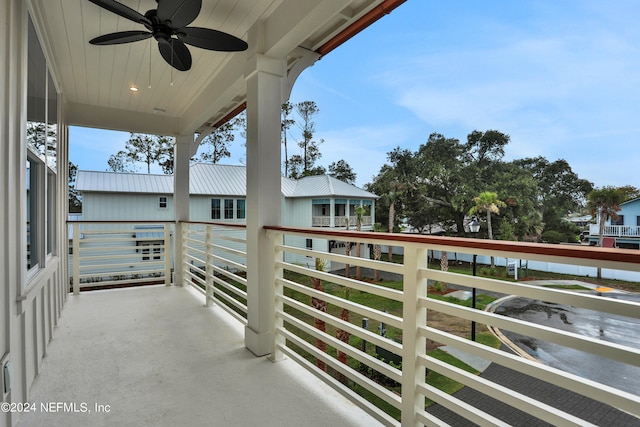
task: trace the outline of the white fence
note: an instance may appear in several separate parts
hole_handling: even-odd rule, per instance
[[[83,288],[109,287],[156,283],[171,284],[172,260],[172,222],[128,222],[120,221],[110,222],[70,221],[72,232],[69,258],[70,264],[71,282],[75,295]]]
[[[186,285],[191,285],[205,296],[207,306],[217,304],[242,323],[246,325],[247,321],[246,250],[246,228],[242,225],[232,225],[191,222],[183,222],[183,270],[185,275]]]
[[[430,269],[427,259],[446,250],[451,260],[471,261],[475,254],[481,262],[487,262],[492,255],[499,264],[511,260],[524,260],[532,270],[535,262],[589,274],[594,268],[640,274],[640,251],[589,247],[530,244],[523,243],[307,228],[265,227],[272,248],[259,255],[272,259],[274,280],[271,292],[258,292],[275,305],[271,359],[276,361],[289,356],[388,426],[447,425],[433,409],[444,407],[478,425],[509,425],[509,421],[463,401],[431,384],[435,372],[553,425],[594,426],[578,411],[564,410],[461,368],[457,363],[444,361],[430,349],[443,346],[500,365],[610,406],[640,425],[640,421],[640,397],[612,385],[607,385],[469,339],[468,334],[453,331],[436,323],[439,315],[465,325],[491,326],[491,330],[506,331],[578,350],[640,369],[640,345],[612,343],[576,330],[560,329],[509,317],[440,299],[428,292],[429,284],[439,282],[492,294],[513,295],[640,320],[640,304],[596,295]],[[200,290],[207,305],[218,305],[250,328],[248,311],[252,296],[247,278],[246,228],[239,225],[186,222],[182,223],[183,283]],[[171,250],[171,223],[162,224],[163,253],[143,252],[145,239],[158,240],[157,230],[128,224],[100,224],[91,227],[74,224],[73,250],[81,259],[74,267],[74,286],[82,281],[82,268],[122,268],[133,257],[161,255],[156,272],[164,271],[164,280],[170,278],[170,258],[163,255]],[[298,245],[308,241],[357,242],[374,248],[384,245],[404,254],[402,263],[392,263],[329,252],[328,245]],[[316,268],[315,259],[351,266],[349,277]],[[384,272],[399,279],[373,280],[377,272]],[[390,358],[400,363],[387,363]],[[139,226],[158,226],[146,223]]]
[[[447,425],[429,410],[429,402],[434,402],[479,425],[508,425],[508,420],[502,420],[436,388],[428,380],[427,371],[438,373],[554,425],[588,426],[592,424],[582,419],[580,413],[568,413],[441,360],[427,351],[427,341],[447,346],[545,381],[551,385],[572,391],[640,417],[640,397],[607,385],[481,344],[432,326],[429,319],[437,312],[449,317],[512,331],[534,338],[562,345],[640,368],[640,349],[599,340],[592,337],[519,320],[437,299],[427,294],[428,281],[441,282],[507,295],[515,295],[640,319],[640,304],[580,293],[428,269],[428,251],[456,252],[467,257],[478,255],[566,265],[570,268],[600,268],[640,272],[640,253],[636,251],[493,242],[464,239],[402,236],[371,233],[335,232],[268,227],[279,260],[275,261],[276,334],[272,359],[278,360],[286,356],[297,361],[362,407],[385,425]],[[361,259],[289,246],[281,242],[294,235],[310,238],[324,237],[375,245],[392,244],[403,249],[404,264]],[[284,261],[289,252],[396,274],[402,277],[401,283],[378,282],[340,276]],[[389,364],[374,354],[378,348],[401,357],[401,367]],[[381,323],[387,329],[395,329],[394,336],[384,336],[374,332]],[[291,274],[312,278],[308,280],[291,279]],[[369,329],[361,327],[361,318],[367,318]]]

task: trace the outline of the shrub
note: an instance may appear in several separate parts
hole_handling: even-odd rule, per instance
[[[554,230],[550,230],[542,233],[541,238],[543,242],[556,244],[562,242],[567,241],[566,236],[562,233]]]

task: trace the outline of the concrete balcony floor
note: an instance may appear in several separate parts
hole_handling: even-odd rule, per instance
[[[218,307],[204,307],[202,296],[190,288],[153,286],[130,289],[86,292],[78,296],[70,295],[43,362],[41,372],[32,386],[30,402],[35,403],[35,412],[21,415],[18,425],[22,427],[41,426],[272,426],[376,426],[378,422],[291,360],[273,363],[264,357],[256,358],[244,346],[242,326]],[[42,411],[42,404],[59,412]]]

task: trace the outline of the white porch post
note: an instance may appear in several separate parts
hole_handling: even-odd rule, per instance
[[[174,157],[174,196],[173,194],[175,227],[174,244],[174,285],[180,286],[184,286],[182,238],[183,227],[180,221],[189,221],[189,162],[191,155],[193,143],[193,135],[181,135],[175,138]]]
[[[284,61],[257,54],[248,61],[245,76],[247,83],[247,156],[247,263],[248,323],[245,330],[245,346],[257,356],[270,354],[273,339],[274,317],[274,253],[262,226],[269,225],[279,225],[281,221],[281,185],[280,114],[282,101],[281,90],[285,67]]]

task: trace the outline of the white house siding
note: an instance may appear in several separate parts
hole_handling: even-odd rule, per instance
[[[141,175],[122,173],[79,171],[76,186],[82,193],[84,198],[83,221],[171,221],[174,217],[174,202],[170,191],[174,177],[163,175]],[[245,200],[246,170],[243,166],[197,164],[191,167],[190,185],[189,220],[194,221],[246,224],[246,216],[252,214],[246,210],[244,218],[237,218],[237,200]],[[282,223],[289,226],[313,227],[313,199],[321,198],[332,200],[337,190],[341,194],[353,194],[353,201],[376,198],[372,194],[327,176],[314,176],[297,181],[285,178],[281,182],[281,207]],[[234,269],[233,262],[246,264],[244,257],[219,249],[214,249],[216,266],[227,269]],[[195,265],[204,263],[199,252],[204,250],[204,243],[192,242],[191,261]],[[286,261],[305,265],[314,263],[313,258],[301,255],[287,254]],[[223,232],[234,240],[246,238],[246,230],[226,228]],[[328,251],[330,243],[325,239],[313,239],[311,246],[319,251]],[[220,244],[237,251],[246,251],[246,244],[235,241],[225,241]],[[224,203],[226,199],[233,200],[234,206],[233,218],[224,218]],[[221,203],[221,218],[212,218],[212,199],[219,199]],[[290,238],[287,244],[299,247],[308,247],[307,238]],[[135,249],[135,242],[131,242],[132,254],[131,264],[139,263],[141,256]],[[159,197],[166,198],[166,208],[159,208]],[[344,268],[343,264],[332,265],[328,262],[328,269]],[[91,227],[107,229],[114,226],[104,224]],[[81,242],[86,247],[92,244],[90,237]],[[106,261],[95,261],[95,265],[108,264]],[[120,226],[133,228],[133,224]],[[232,262],[226,264],[224,257]],[[367,255],[363,248],[363,257]],[[97,266],[96,272],[102,272]],[[190,228],[198,228],[194,224]]]
[[[156,220],[171,221],[174,217],[174,208],[172,195],[159,194],[121,193],[90,193],[83,196],[83,221],[105,221],[130,220],[151,221]],[[167,208],[159,208],[159,197],[167,197]]]
[[[302,198],[288,198],[286,204],[288,207],[287,216],[283,218],[283,224],[291,226],[304,227],[312,227],[312,208],[310,199]]]
[[[27,8],[29,3],[22,0],[0,0],[0,8],[4,13],[1,26],[4,37],[0,52],[0,119],[0,171],[0,202],[3,208],[0,218],[3,230],[0,246],[0,367],[0,384],[4,384],[4,365],[13,367],[9,393],[2,389],[2,401],[16,403],[29,402],[29,389],[40,370],[66,299],[66,242],[64,224],[66,198],[59,197],[67,191],[66,167],[67,161],[67,146],[62,93],[55,98],[27,97],[27,92],[33,88],[33,82],[27,82],[30,75],[39,78],[36,85],[41,88],[51,85],[47,96],[53,95],[55,76],[47,73],[46,63],[41,63],[37,73],[28,72],[32,57],[50,57],[41,51],[37,56],[30,50],[39,47],[36,31],[29,26]],[[39,193],[38,200],[41,215],[37,217],[39,237],[43,239],[39,248],[48,249],[39,256],[38,265],[27,271],[27,186],[26,163],[27,159],[26,120],[40,121],[32,117],[33,109],[32,102],[39,102],[39,112],[48,104],[50,111],[57,110],[57,131],[56,149],[48,151],[48,155],[57,153],[57,164],[62,166],[50,179],[46,178],[51,157],[40,163],[42,174],[38,184],[43,191]],[[0,414],[0,427],[15,425],[20,413],[3,410]]]

